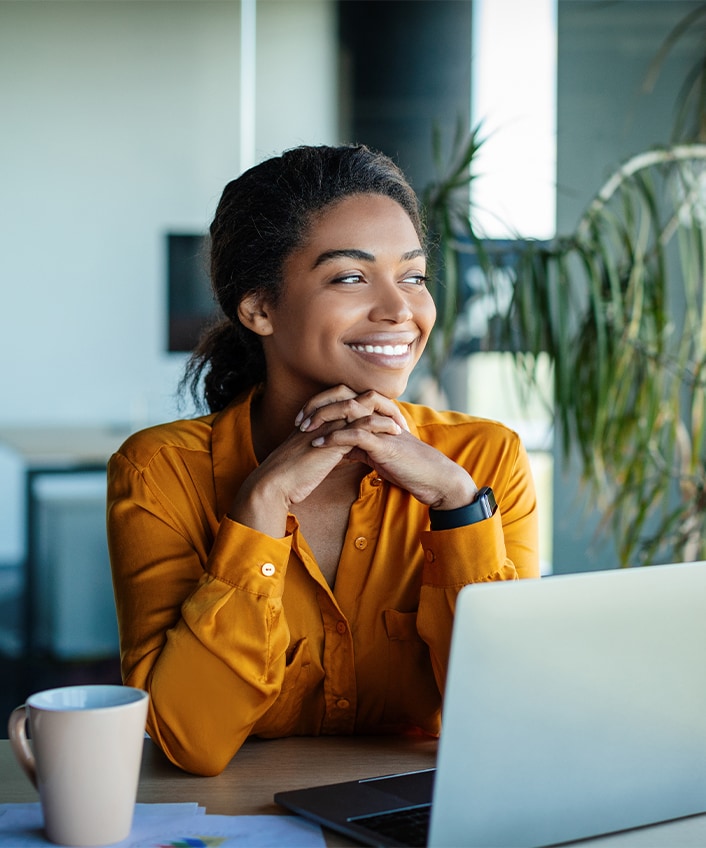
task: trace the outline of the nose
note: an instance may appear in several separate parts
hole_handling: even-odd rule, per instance
[[[375,287],[375,298],[370,310],[370,319],[375,322],[387,321],[391,323],[400,324],[409,321],[414,315],[406,294],[395,280]]]

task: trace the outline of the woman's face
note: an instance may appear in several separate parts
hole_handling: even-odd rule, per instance
[[[263,339],[267,361],[268,387],[307,397],[334,385],[345,384],[358,393],[371,389],[392,398],[404,392],[410,373],[422,354],[436,316],[435,306],[425,284],[426,259],[414,227],[403,207],[384,195],[362,194],[348,197],[326,208],[314,219],[304,243],[284,263],[283,290],[276,307],[264,305],[268,329]]]

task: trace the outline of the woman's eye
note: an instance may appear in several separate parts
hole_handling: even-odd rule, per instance
[[[419,273],[415,273],[407,276],[402,280],[403,283],[410,284],[421,287],[425,285],[428,279],[425,275]]]
[[[352,284],[361,283],[365,282],[365,278],[362,274],[354,273],[349,274],[345,274],[334,278],[332,282],[336,284]]]

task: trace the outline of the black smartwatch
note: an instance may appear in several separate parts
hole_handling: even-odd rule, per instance
[[[471,504],[451,510],[439,510],[429,509],[430,522],[432,530],[440,530],[451,529],[476,523],[491,517],[495,513],[497,506],[491,487],[484,486],[477,493],[475,498]]]

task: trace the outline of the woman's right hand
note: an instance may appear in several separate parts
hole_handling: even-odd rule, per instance
[[[345,418],[342,414],[325,421],[314,430],[301,430],[301,420],[292,423],[297,425],[285,441],[269,454],[265,460],[252,472],[240,488],[228,513],[233,520],[279,539],[285,535],[287,517],[293,505],[300,503],[308,497],[340,462],[353,450],[350,445],[332,446],[323,450],[312,445],[312,436],[323,436],[345,427],[358,417],[365,417],[376,433],[398,435],[402,428],[396,418],[406,427],[406,422],[395,406],[393,414],[376,413],[373,424],[370,419],[371,410],[363,406],[357,411],[356,403],[346,406]],[[314,410],[356,398],[358,394],[346,386],[338,386],[314,397],[304,406],[306,410]]]

